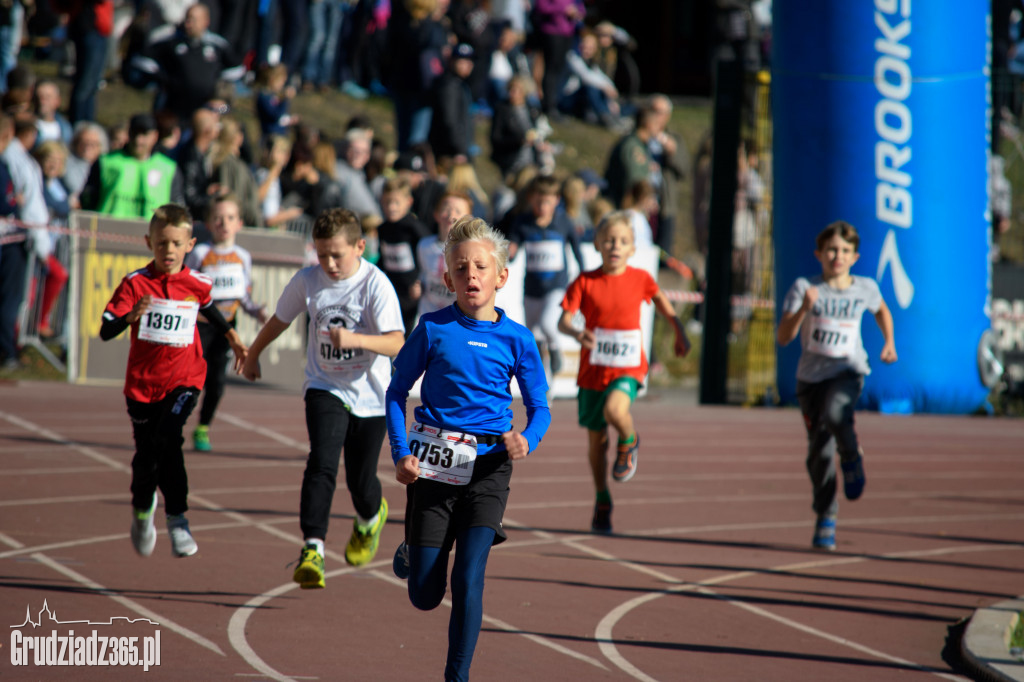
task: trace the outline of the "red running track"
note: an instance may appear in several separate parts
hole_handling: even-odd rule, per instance
[[[941,656],[949,627],[984,606],[1024,594],[1024,447],[1024,422],[986,418],[858,415],[869,483],[861,501],[841,505],[836,553],[809,550],[813,524],[801,421],[795,410],[696,407],[689,393],[661,393],[638,401],[635,413],[643,440],[638,473],[630,483],[613,486],[616,536],[604,537],[588,533],[593,493],[585,461],[585,436],[575,423],[575,402],[557,401],[553,424],[539,451],[516,467],[506,519],[510,540],[491,553],[484,600],[485,620],[472,670],[474,680],[902,680],[963,679]],[[136,557],[128,540],[130,429],[119,388],[40,383],[0,384],[0,618],[9,628],[0,642],[0,678],[101,680],[440,680],[445,653],[448,609],[416,612],[389,566],[400,536],[405,502],[384,449],[380,472],[392,510],[377,559],[365,568],[349,569],[341,557],[353,514],[346,490],[338,488],[329,540],[327,589],[301,592],[289,580],[299,544],[297,510],[307,442],[300,396],[231,384],[211,433],[215,452],[186,454],[191,486],[191,523],[201,551],[189,559],[172,558],[163,525],[153,557]],[[139,645],[160,633],[160,665],[149,668],[14,666],[27,638],[72,631],[81,636],[137,637]]]

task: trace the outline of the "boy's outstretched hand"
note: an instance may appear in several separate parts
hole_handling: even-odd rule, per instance
[[[674,352],[677,357],[685,357],[691,349],[691,343],[685,331],[685,327],[680,319],[677,316],[674,320],[675,335]]]
[[[880,358],[884,363],[890,364],[897,361],[897,355],[894,342],[888,342],[883,347]]]
[[[237,331],[231,330],[227,335],[227,339],[232,350],[235,356],[235,360],[233,366],[236,374],[241,374],[248,354],[248,348],[242,343]]]
[[[247,353],[242,365],[240,372],[245,378],[253,382],[261,378],[261,372],[257,356]]]
[[[401,458],[396,465],[396,478],[398,482],[404,485],[408,485],[416,481],[420,473],[419,461],[416,456],[411,454]]]
[[[525,458],[529,453],[529,447],[528,442],[524,436],[513,429],[503,434],[502,439],[511,460],[515,460]]]

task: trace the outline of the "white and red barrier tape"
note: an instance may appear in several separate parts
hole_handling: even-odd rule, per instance
[[[94,238],[100,241],[127,244],[146,245],[145,236],[127,235],[76,229],[64,226],[49,225],[44,227],[49,232],[61,235],[76,235],[83,238]],[[19,231],[5,234],[3,229],[7,226],[10,231],[18,228],[31,229],[39,228],[15,219],[11,219],[0,225],[0,245],[26,241],[27,233],[23,231]],[[250,255],[256,260],[304,265],[305,261],[303,257],[250,251]]]

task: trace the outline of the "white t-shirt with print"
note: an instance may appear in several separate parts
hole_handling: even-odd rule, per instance
[[[309,316],[307,359],[303,391],[313,388],[328,391],[340,399],[356,417],[385,416],[384,396],[391,377],[391,358],[362,349],[339,350],[330,344],[330,327],[342,326],[356,333],[378,335],[392,331],[404,331],[400,306],[395,290],[383,272],[363,259],[356,273],[347,279],[336,281],[330,279],[319,265],[304,268],[295,274],[282,293],[275,314],[283,322],[290,323],[305,311]]]
[[[802,351],[797,370],[797,380],[815,383],[831,378],[849,370],[865,375],[870,374],[870,363],[862,342],[861,323],[864,312],[877,313],[883,301],[876,280],[860,276],[852,276],[851,285],[844,289],[835,289],[825,284],[821,275],[810,279],[798,278],[790,288],[783,302],[783,312],[796,313],[802,305],[805,293],[812,285],[818,288],[818,300],[801,324],[800,339]]]

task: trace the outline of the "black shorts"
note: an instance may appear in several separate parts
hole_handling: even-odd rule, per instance
[[[457,486],[422,478],[410,485],[407,499],[411,512],[407,516],[407,542],[413,545],[451,549],[458,534],[469,527],[487,527],[496,531],[495,546],[508,538],[502,528],[502,520],[509,493],[509,483],[512,472],[512,462],[505,451],[480,456],[476,461],[471,481],[466,486]]]

